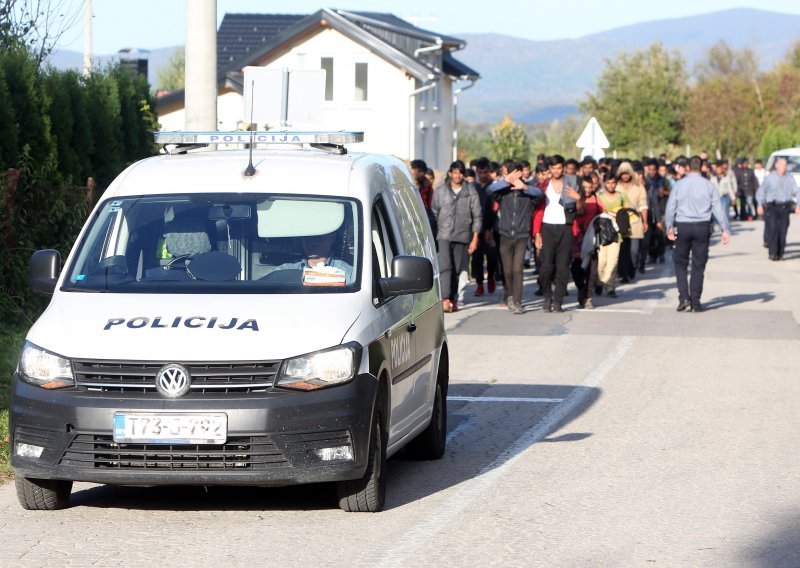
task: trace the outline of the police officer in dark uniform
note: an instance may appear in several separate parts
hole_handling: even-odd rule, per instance
[[[758,214],[765,219],[765,238],[769,254],[769,259],[775,261],[783,259],[789,222],[789,216],[793,205],[792,200],[800,204],[800,191],[792,175],[787,173],[787,160],[783,158],[778,158],[775,163],[775,169],[767,176],[757,192]],[[800,206],[798,206],[796,212],[800,215]]]
[[[703,311],[700,299],[703,290],[704,272],[708,257],[712,215],[722,229],[722,243],[727,244],[729,240],[729,228],[727,215],[723,212],[719,193],[710,181],[701,175],[702,160],[696,156],[689,161],[690,173],[675,184],[668,199],[665,218],[667,237],[676,243],[673,253],[679,297],[678,312],[686,311],[699,312]],[[691,284],[688,280],[688,267],[690,256],[692,264]]]

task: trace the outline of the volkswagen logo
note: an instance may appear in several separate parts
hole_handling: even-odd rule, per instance
[[[191,377],[188,370],[184,366],[177,364],[170,364],[161,368],[156,377],[156,387],[159,393],[166,397],[175,398],[183,396],[189,392],[191,384]]]

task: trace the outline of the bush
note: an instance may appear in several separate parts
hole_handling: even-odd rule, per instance
[[[157,126],[148,85],[145,79],[115,65],[85,78],[73,71],[41,70],[35,55],[16,45],[0,47],[0,172],[0,269],[0,320],[5,324],[30,323],[48,303],[45,297],[33,295],[28,285],[28,262],[33,251],[43,248],[56,248],[66,257],[86,217],[104,188],[130,163],[154,154],[156,150],[151,133]],[[90,196],[85,187],[89,176],[97,181],[97,192]],[[6,179],[8,167],[16,181]]]

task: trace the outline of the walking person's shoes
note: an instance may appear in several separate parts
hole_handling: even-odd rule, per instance
[[[700,303],[692,305],[690,311],[694,313],[704,312],[704,309]]]
[[[492,275],[491,274],[488,278],[487,287],[489,295],[490,294],[494,293],[496,286],[495,281]]]
[[[535,292],[534,294],[537,296],[542,296],[545,294],[540,286]]]
[[[553,311],[559,313],[563,312],[564,311],[561,303],[560,302],[556,302],[553,307]]]
[[[474,296],[479,297],[484,295],[484,288],[483,283],[478,283],[475,290],[474,295]]]
[[[513,297],[509,296],[507,300],[507,306],[508,310],[513,312],[515,309],[517,305]]]
[[[454,311],[454,306],[451,300],[449,299],[444,299],[443,302],[443,311],[446,313],[450,313]]]
[[[585,301],[584,308],[585,309],[589,310],[594,309],[593,303],[591,298],[589,298]]]
[[[615,290],[613,289],[612,289],[608,291],[607,296],[607,297],[612,298],[618,298],[618,296]]]
[[[681,300],[678,305],[677,310],[678,312],[682,312],[687,310],[691,308],[691,302],[688,300]]]
[[[524,310],[521,303],[515,303],[514,310],[513,308],[512,313],[516,315],[520,315],[524,314]]]
[[[543,311],[547,313],[552,311],[552,299],[550,298],[545,298],[544,300],[543,307]]]

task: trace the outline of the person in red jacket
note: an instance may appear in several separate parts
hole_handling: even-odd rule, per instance
[[[596,253],[589,256],[586,263],[582,257],[583,241],[589,227],[593,220],[606,209],[595,194],[594,181],[591,176],[581,177],[581,189],[584,196],[584,210],[577,214],[573,226],[573,257],[571,267],[572,277],[578,291],[578,303],[581,308],[593,309],[592,298],[592,292],[596,284],[597,276],[597,266],[598,258]]]
[[[572,227],[576,214],[583,210],[584,197],[564,178],[564,158],[559,155],[548,157],[548,165],[552,177],[542,189],[546,197],[541,201],[534,214],[533,230],[534,244],[541,256],[541,284],[544,295],[544,312],[563,312],[562,304],[569,278],[569,271],[573,240]]]

